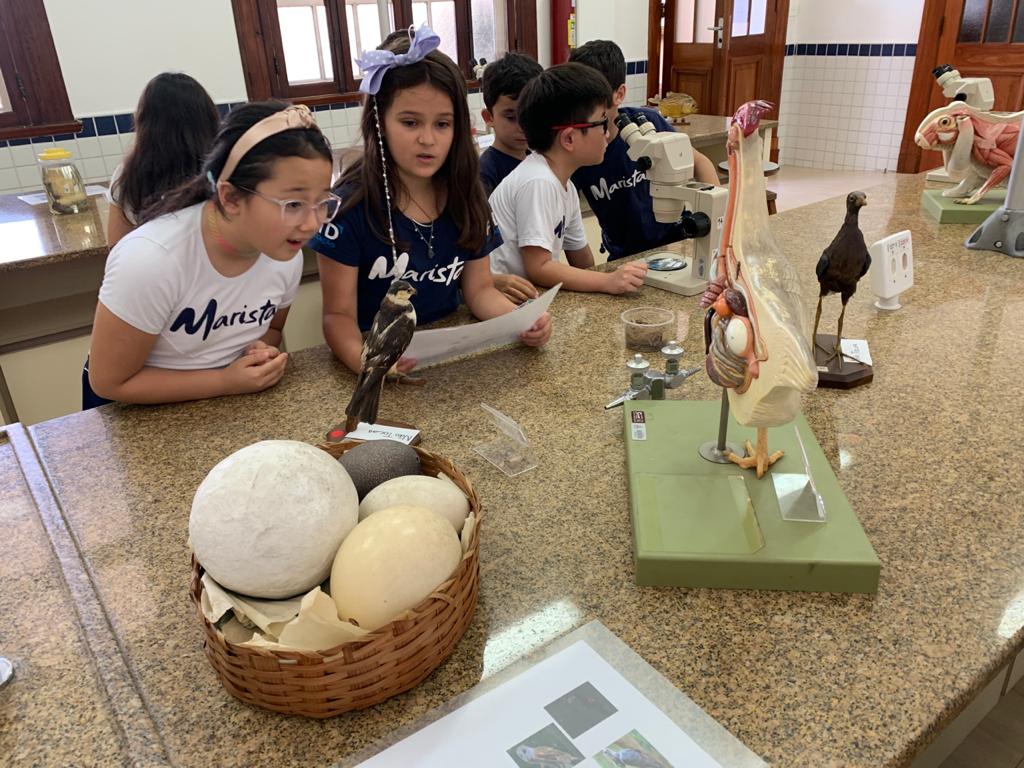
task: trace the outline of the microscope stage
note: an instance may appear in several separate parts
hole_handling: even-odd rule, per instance
[[[657,251],[646,258],[649,267],[644,284],[670,292],[687,296],[699,295],[706,289],[707,280],[702,277],[696,278],[692,275],[692,271],[694,262],[692,258],[681,257],[679,254],[668,251]]]

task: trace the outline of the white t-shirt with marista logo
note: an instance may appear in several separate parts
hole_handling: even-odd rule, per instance
[[[235,277],[224,277],[212,267],[202,238],[201,221],[204,204],[200,203],[146,223],[120,240],[108,255],[99,300],[115,315],[133,327],[158,336],[145,365],[169,369],[197,370],[224,367],[235,361],[249,344],[263,337],[277,311],[291,305],[300,283],[303,261],[301,250],[288,262],[277,261],[261,253],[249,270]]]

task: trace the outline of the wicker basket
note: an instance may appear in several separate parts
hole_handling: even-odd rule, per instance
[[[371,632],[364,641],[346,643],[324,652],[276,651],[241,646],[231,642],[205,618],[200,606],[202,567],[193,556],[190,594],[205,632],[205,653],[228,692],[246,703],[277,712],[317,718],[332,717],[348,711],[372,706],[419,684],[451,654],[472,619],[478,596],[479,548],[481,509],[479,500],[468,479],[446,459],[417,447],[423,473],[434,476],[443,473],[453,480],[466,495],[478,520],[469,545],[452,577],[400,619]],[[347,442],[319,446],[336,458],[359,443]]]

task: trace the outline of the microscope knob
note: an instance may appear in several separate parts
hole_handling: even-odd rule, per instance
[[[641,156],[636,162],[637,168],[642,172],[646,172],[651,168],[653,164],[650,158],[646,156]]]
[[[709,234],[711,229],[711,221],[707,214],[700,212],[684,212],[680,220],[680,225],[686,238],[696,238],[703,237]]]

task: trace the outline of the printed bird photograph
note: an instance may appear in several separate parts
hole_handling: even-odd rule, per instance
[[[672,764],[638,731],[634,729],[605,748],[593,758],[601,768],[673,768]]]
[[[816,266],[816,274],[820,288],[812,336],[815,346],[827,354],[821,364],[827,364],[836,358],[838,369],[842,371],[843,358],[840,349],[846,306],[856,291],[858,282],[870,270],[871,258],[859,225],[859,213],[861,208],[867,204],[865,192],[855,191],[847,195],[845,219],[833,240],[824,250]],[[842,306],[838,321],[835,343],[830,350],[817,342],[818,329],[821,317],[823,297],[834,293],[840,295]]]
[[[617,712],[616,708],[590,682],[586,682],[546,706],[545,709],[570,738],[574,739]]]
[[[358,427],[360,422],[371,424],[376,422],[385,378],[402,356],[411,341],[416,325],[416,313],[410,298],[416,294],[416,289],[406,281],[394,280],[390,285],[363,344],[361,369],[346,410],[345,432],[350,432]]]
[[[553,722],[506,751],[515,764],[521,768],[569,768],[583,762],[585,757]]]

